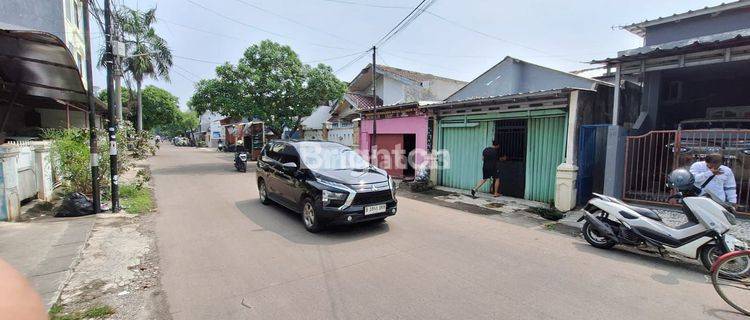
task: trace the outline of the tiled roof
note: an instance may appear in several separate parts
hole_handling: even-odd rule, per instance
[[[346,94],[346,98],[350,101],[354,102],[354,107],[360,110],[369,110],[374,109],[378,105],[382,105],[382,101],[379,97],[376,105],[373,100],[372,95],[366,95],[358,93],[350,92]]]
[[[466,82],[448,78],[438,76],[431,74],[417,72],[378,64],[377,66],[380,70],[398,75],[416,82],[423,82],[438,79],[460,83],[466,83]],[[369,69],[371,64],[366,68]]]

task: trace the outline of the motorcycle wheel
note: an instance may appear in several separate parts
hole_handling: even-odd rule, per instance
[[[713,265],[725,252],[718,244],[707,244],[700,248],[699,257],[701,262],[706,269],[710,271]],[[744,260],[736,259],[722,268],[720,272],[723,276],[730,276],[740,274],[745,274],[750,272],[750,260],[742,259]]]
[[[584,223],[582,229],[582,233],[585,240],[591,245],[597,248],[605,249],[609,249],[616,245],[616,242],[601,235],[599,235],[599,232],[594,229],[588,221]]]

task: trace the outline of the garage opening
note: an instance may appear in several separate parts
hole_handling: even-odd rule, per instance
[[[501,186],[500,191],[504,195],[521,198],[524,198],[525,186],[526,156],[527,128],[528,124],[526,119],[514,119],[510,120],[500,120],[495,122],[494,140],[497,140],[500,144],[499,153],[501,157],[507,157],[505,161],[500,161],[499,165]]]
[[[674,130],[679,127],[684,130],[697,129],[750,129],[750,95],[747,90],[750,85],[750,62],[745,61],[664,71],[660,82],[658,120],[656,128],[666,130]]]

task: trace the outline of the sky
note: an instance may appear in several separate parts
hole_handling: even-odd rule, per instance
[[[466,81],[472,80],[507,56],[565,71],[579,70],[593,67],[585,61],[615,56],[618,51],[642,46],[642,38],[616,27],[632,23],[719,4],[723,0],[523,0],[435,0],[432,6],[422,15],[378,50],[376,63]],[[420,1],[414,0],[111,0],[116,4],[142,9],[157,8],[156,30],[167,42],[173,52],[174,62],[169,81],[149,80],[145,82],[164,88],[179,97],[180,107],[184,110],[198,80],[214,77],[216,65],[226,62],[236,63],[247,47],[268,39],[290,46],[304,63],[315,64],[321,62],[332,66],[341,81],[350,81],[372,60],[371,53],[352,63],[359,54],[369,48],[410,12]],[[106,88],[104,70],[95,70],[95,86]],[[102,45],[102,36],[94,37],[95,48]]]

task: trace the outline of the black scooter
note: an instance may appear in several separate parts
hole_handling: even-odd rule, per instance
[[[248,154],[244,147],[238,146],[237,145],[235,152],[234,165],[237,171],[242,172],[246,172],[247,170],[247,166]]]

